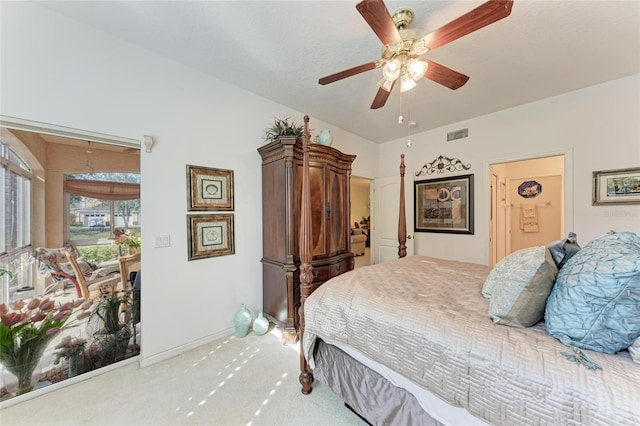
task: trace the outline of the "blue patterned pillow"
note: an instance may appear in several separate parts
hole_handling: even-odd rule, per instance
[[[566,345],[607,353],[614,353],[627,348],[640,336],[640,237],[630,232],[609,234],[592,241],[570,259],[560,271],[546,306],[545,319],[548,333]]]
[[[492,270],[487,278],[483,287],[483,295],[489,298],[490,305],[489,314],[495,323],[519,327],[528,327],[534,325],[542,319],[544,314],[546,301],[553,286],[557,272],[557,267],[548,249],[544,246],[537,246],[516,251],[502,259]]]
[[[577,242],[577,235],[571,231],[565,239],[546,244],[553,258],[559,271],[565,263],[581,249]]]

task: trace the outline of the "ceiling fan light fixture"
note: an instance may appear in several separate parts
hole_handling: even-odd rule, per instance
[[[400,75],[401,66],[400,62],[396,59],[388,62],[383,66],[383,75],[386,80],[395,81]]]
[[[427,70],[428,65],[427,61],[415,59],[410,59],[407,65],[407,71],[410,75],[413,80],[416,81],[422,78]]]
[[[509,16],[512,8],[513,0],[486,0],[477,7],[422,37],[418,31],[407,27],[415,16],[410,9],[404,8],[390,14],[383,0],[360,0],[355,7],[382,44],[382,53],[379,59],[320,78],[319,84],[324,85],[371,70],[382,68],[383,79],[378,83],[379,88],[371,105],[370,109],[377,109],[384,106],[396,81],[400,78],[400,91],[405,92],[416,86],[419,79],[426,78],[452,90],[460,89],[470,77],[432,61],[420,59],[423,55]],[[390,85],[391,89],[387,93],[386,88]]]
[[[389,80],[383,77],[378,83],[378,87],[379,87],[387,91],[388,92],[390,92],[393,86],[394,81],[393,80]]]
[[[408,91],[412,89],[417,85],[415,81],[408,73],[404,73],[400,78],[400,89],[401,93],[407,92]]]
[[[424,39],[420,39],[413,43],[412,47],[411,48],[411,53],[416,55],[418,56],[422,55],[426,53],[430,50],[426,45],[426,41]]]

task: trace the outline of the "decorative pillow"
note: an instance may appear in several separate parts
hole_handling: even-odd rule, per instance
[[[576,233],[570,232],[566,239],[553,242],[546,246],[549,250],[559,271],[565,263],[581,249],[577,242]]]
[[[83,275],[90,275],[93,271],[93,267],[87,262],[81,258],[77,258],[76,260],[81,271]],[[73,270],[72,266],[65,256],[65,261],[63,264],[60,260],[59,265],[60,269],[67,274],[75,277],[76,274]]]
[[[627,348],[640,336],[640,237],[630,232],[624,232],[605,235],[590,242],[567,262],[560,271],[546,307],[545,319],[548,333],[566,345],[608,353],[614,353]]]
[[[529,327],[540,321],[543,317],[547,298],[553,286],[557,272],[557,268],[549,251],[545,246],[539,246],[519,250],[502,259],[492,270],[486,280],[483,289],[483,295],[489,298],[490,304],[489,315],[495,323],[519,327]]]
[[[360,228],[353,228],[351,231],[352,235],[361,235],[363,232],[364,231]]]

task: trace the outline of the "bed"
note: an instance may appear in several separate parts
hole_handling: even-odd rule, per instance
[[[500,425],[535,424],[640,425],[640,366],[625,349],[610,354],[580,348],[580,341],[567,346],[549,334],[544,320],[525,326],[502,325],[488,314],[494,303],[486,294],[488,278],[496,274],[490,266],[418,256],[405,257],[406,225],[403,220],[405,202],[400,198],[399,259],[354,270],[334,278],[316,289],[312,287],[311,249],[309,240],[308,191],[303,170],[302,214],[300,233],[301,287],[301,380],[303,394],[311,393],[315,378],[328,386],[357,413],[371,424]],[[625,291],[633,298],[625,306],[640,320],[637,288],[630,287]],[[637,286],[637,262],[627,282]],[[306,129],[303,148],[310,140]],[[404,164],[401,160],[401,176],[404,181]],[[309,164],[303,160],[305,170]]]

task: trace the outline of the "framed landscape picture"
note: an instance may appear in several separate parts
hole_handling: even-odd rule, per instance
[[[229,170],[188,165],[187,166],[188,211],[233,211],[234,207],[233,176],[233,171]]]
[[[233,214],[203,214],[199,215],[187,215],[188,237],[188,261],[205,258],[235,254],[234,241],[234,218]]]
[[[626,169],[610,170],[593,172],[593,196],[592,205],[598,205],[627,204],[640,204],[640,168],[628,168]]]
[[[474,234],[473,199],[473,175],[467,175],[418,181],[414,181],[414,210],[415,232],[432,232],[447,233]]]

